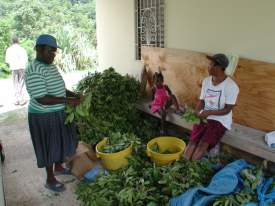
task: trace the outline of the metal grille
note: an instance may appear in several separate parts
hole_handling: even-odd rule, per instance
[[[139,60],[141,59],[141,46],[164,47],[164,0],[135,0],[135,12],[136,22],[135,26],[136,30],[136,59]]]

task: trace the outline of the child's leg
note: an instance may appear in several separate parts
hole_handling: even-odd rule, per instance
[[[162,114],[161,118],[162,124],[162,134],[166,133],[165,132],[165,128],[166,114],[166,110],[164,109],[162,109]]]
[[[158,110],[158,112],[161,117],[161,129],[160,133],[163,134],[165,133],[165,126],[166,114],[166,110],[162,108]]]
[[[170,108],[173,104],[173,102],[172,98],[169,98],[166,102],[164,108],[165,106],[165,110],[166,109]]]
[[[178,111],[179,109],[179,105],[176,97],[174,96],[176,95],[171,95],[172,104],[175,106]]]
[[[184,154],[184,158],[188,160],[189,160],[191,159],[194,152],[196,148],[197,144],[197,142],[195,141],[189,141],[189,142],[186,148]]]
[[[199,160],[206,154],[209,147],[209,143],[208,143],[204,141],[200,140],[200,141],[194,152],[192,156],[192,160]]]
[[[173,104],[175,106],[177,111],[179,111],[180,110],[178,102],[175,96],[176,95],[171,95],[169,99],[166,101],[165,105],[165,109],[167,109],[171,107]]]

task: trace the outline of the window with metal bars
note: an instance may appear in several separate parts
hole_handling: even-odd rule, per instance
[[[136,44],[136,59],[139,60],[141,59],[141,46],[164,47],[164,0],[135,0],[135,12]]]

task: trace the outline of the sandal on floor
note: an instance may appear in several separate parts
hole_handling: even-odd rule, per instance
[[[57,181],[53,183],[47,183],[45,184],[45,188],[46,188],[54,192],[63,192],[65,189],[65,187],[63,183]]]
[[[54,175],[58,176],[59,175],[71,175],[71,170],[68,168],[64,168],[64,170],[62,171],[54,171]]]

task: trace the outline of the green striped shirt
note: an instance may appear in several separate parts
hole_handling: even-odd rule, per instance
[[[45,113],[59,111],[64,109],[65,105],[63,104],[47,105],[43,105],[37,102],[36,99],[43,97],[46,95],[58,97],[65,97],[66,93],[65,84],[63,79],[56,66],[52,64],[49,65],[35,59],[27,68],[25,71],[25,81],[27,90],[30,97],[30,101],[28,109],[30,113]]]

